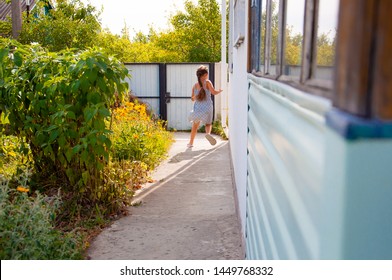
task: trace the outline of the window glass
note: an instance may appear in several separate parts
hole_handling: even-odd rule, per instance
[[[271,51],[270,49],[271,55],[271,64],[268,70],[269,74],[274,75],[278,74],[277,73],[278,61],[278,48],[279,26],[279,0],[272,0],[271,2],[272,6],[271,31],[272,32],[271,37]]]
[[[261,13],[261,28],[260,26],[261,32],[260,51],[260,62],[261,64],[260,69],[264,74],[265,72],[264,66],[265,64],[265,45],[266,39],[265,41],[266,27],[266,4],[267,0],[261,0],[261,5],[260,9]]]
[[[304,17],[305,9],[305,0],[288,0],[287,3],[286,17],[285,36],[284,62],[283,73],[285,75],[300,77],[301,72],[302,48],[303,42]]]
[[[319,0],[318,30],[317,31],[317,66],[315,76],[316,79],[332,80],[332,77],[335,55],[336,34],[337,28],[338,14],[339,0]]]

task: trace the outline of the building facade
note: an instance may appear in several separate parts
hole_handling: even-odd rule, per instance
[[[392,75],[392,59],[388,51],[392,46],[392,22],[386,11],[392,9],[391,1],[361,0],[230,0],[229,54],[228,65],[229,134],[239,213],[247,259],[392,259]]]

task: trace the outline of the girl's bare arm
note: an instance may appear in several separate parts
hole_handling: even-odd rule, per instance
[[[195,99],[194,90],[195,86],[193,86],[192,89],[191,100],[194,101]]]
[[[207,87],[210,92],[214,95],[216,95],[222,92],[223,91],[222,89],[216,90],[215,89],[210,80],[207,80]]]

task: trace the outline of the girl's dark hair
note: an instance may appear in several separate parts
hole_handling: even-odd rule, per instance
[[[202,65],[197,69],[196,73],[198,80],[199,86],[200,84],[200,89],[199,93],[196,97],[197,100],[199,101],[203,101],[206,97],[206,93],[201,81],[201,77],[207,73],[208,73],[208,69],[207,67]]]

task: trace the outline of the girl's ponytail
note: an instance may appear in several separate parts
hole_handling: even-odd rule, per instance
[[[200,90],[198,94],[197,96],[196,94],[196,99],[199,101],[203,101],[206,97],[206,93],[202,83],[201,81],[201,77],[207,73],[208,73],[207,67],[206,67],[202,65],[198,68],[196,73],[198,80],[198,82],[200,86]]]

